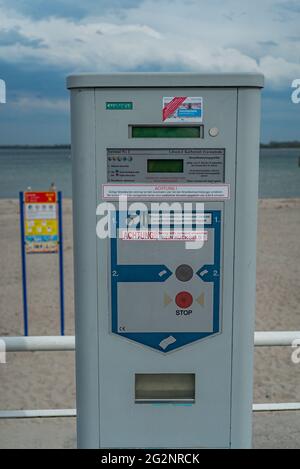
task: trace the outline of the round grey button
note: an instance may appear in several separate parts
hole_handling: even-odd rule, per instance
[[[193,270],[191,266],[184,264],[180,264],[176,269],[175,274],[177,279],[183,282],[189,281],[193,276]]]
[[[211,137],[215,137],[218,136],[219,132],[219,129],[216,127],[211,128],[209,130],[209,134]]]

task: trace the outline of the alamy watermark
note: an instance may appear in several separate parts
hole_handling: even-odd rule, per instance
[[[291,361],[295,364],[300,364],[300,338],[296,338],[298,339],[294,339],[292,343],[292,348],[294,349],[291,355]]]
[[[296,79],[294,79],[291,85],[292,88],[295,88],[291,94],[291,101],[295,104],[299,104],[300,102],[300,78]]]
[[[103,202],[98,205],[96,211],[96,215],[101,218],[97,221],[96,232],[99,239],[113,238],[117,238],[127,241],[184,241],[186,249],[200,249],[207,240],[207,231],[204,224],[212,225],[212,214],[204,212],[204,203],[194,202],[187,202],[183,203],[177,202],[152,202],[147,205],[142,202],[133,202],[129,205],[126,194],[119,196],[117,208],[113,202]]]
[[[6,364],[6,345],[4,340],[0,339],[0,364]]]

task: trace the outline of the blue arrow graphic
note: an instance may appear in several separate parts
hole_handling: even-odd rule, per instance
[[[163,282],[169,278],[173,273],[164,265],[118,265],[115,270],[116,276],[114,277],[117,282]]]
[[[195,273],[205,282],[214,282],[219,276],[219,269],[217,269],[215,265],[204,265]]]

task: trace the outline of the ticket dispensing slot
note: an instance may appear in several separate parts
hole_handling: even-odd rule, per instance
[[[162,402],[195,403],[195,373],[152,373],[148,374],[142,373],[144,374],[135,374],[135,403],[147,403]]]
[[[204,125],[178,125],[129,125],[129,138],[203,138],[204,134]]]

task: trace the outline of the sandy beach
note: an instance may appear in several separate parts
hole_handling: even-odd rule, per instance
[[[300,199],[264,199],[259,202],[258,248],[257,261],[257,303],[256,330],[300,330]],[[75,408],[74,352],[36,352],[31,353],[8,353],[6,364],[0,364],[0,409]],[[0,241],[0,336],[23,334],[19,219],[18,200],[2,199],[0,203],[1,234]],[[36,255],[28,257],[29,325],[29,335],[59,335],[58,266],[56,255]],[[300,364],[296,365],[291,362],[291,348],[256,348],[255,356],[254,402],[287,402],[300,401]],[[37,447],[75,448],[75,419],[10,420],[0,420],[0,448]],[[254,447],[300,447],[300,413],[286,413],[258,414],[254,415]],[[71,200],[64,200],[64,255],[65,277],[66,334],[74,334],[73,303],[72,226]]]

